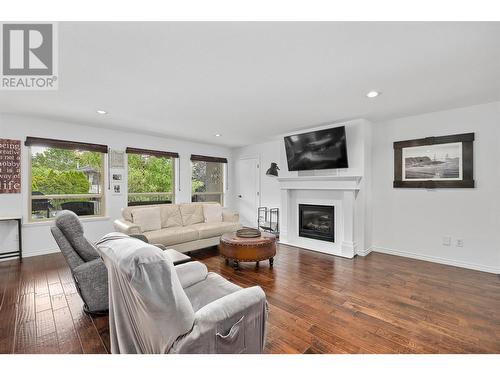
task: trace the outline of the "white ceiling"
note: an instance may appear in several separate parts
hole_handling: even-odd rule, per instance
[[[317,23],[195,23],[91,22],[79,23],[59,23],[59,91],[0,91],[0,112],[35,115],[95,126],[124,129],[230,146],[236,146],[260,142],[279,134],[327,123],[362,117],[374,121],[493,101],[500,100],[500,23],[452,22],[351,23],[339,22]],[[367,99],[365,95],[371,88],[384,92],[376,99]],[[104,109],[110,113],[104,116],[96,114],[96,109]]]

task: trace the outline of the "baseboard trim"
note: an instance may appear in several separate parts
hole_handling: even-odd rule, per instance
[[[46,255],[55,253],[59,253],[61,251],[58,249],[50,249],[48,250],[39,250],[27,252],[25,254],[23,251],[23,258],[26,258],[36,256]]]
[[[23,255],[23,259],[26,258],[37,256],[46,255],[60,252],[60,250],[58,249],[51,249],[49,250],[39,250],[27,252],[23,252],[22,257]],[[20,259],[17,257],[10,257],[12,258],[8,258],[0,259],[0,262],[6,261],[10,261]]]
[[[370,251],[409,258],[426,261],[457,267],[469,269],[496,274],[500,274],[500,268],[491,267],[467,262],[453,260],[432,256],[425,255],[382,247],[375,246],[370,249]]]
[[[365,256],[369,254],[373,251],[373,247],[370,247],[370,248],[362,250],[360,249],[356,251],[356,255],[363,256]]]
[[[48,249],[44,250],[38,250],[27,252],[23,252],[23,258],[38,257],[36,256],[52,254],[61,252],[61,250],[57,249]]]

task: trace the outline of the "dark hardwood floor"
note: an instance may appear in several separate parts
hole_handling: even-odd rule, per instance
[[[193,257],[205,263],[209,269],[242,286],[260,285],[265,290],[270,306],[266,353],[500,353],[500,277],[496,275],[376,253],[349,260],[281,245],[272,270],[265,261],[258,269],[251,263],[241,264],[241,270],[235,271],[217,255],[216,248],[194,253]],[[109,353],[108,316],[92,317],[82,312],[82,302],[76,291],[70,272],[61,254],[25,258],[22,264],[16,260],[0,263],[0,353]]]

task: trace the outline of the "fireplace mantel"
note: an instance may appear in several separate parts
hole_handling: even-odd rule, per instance
[[[359,186],[362,176],[360,175],[346,175],[342,176],[309,176],[287,177],[279,177],[278,179],[281,190],[299,189],[316,190],[352,190],[356,191],[360,189]]]

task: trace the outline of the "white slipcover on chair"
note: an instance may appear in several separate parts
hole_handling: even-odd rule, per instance
[[[261,353],[265,342],[265,324],[267,316],[267,306],[264,291],[259,287],[243,289],[214,273],[208,273],[206,266],[199,262],[192,262],[173,267],[173,263],[163,251],[156,247],[121,233],[110,233],[95,244],[108,270],[109,290],[109,320],[112,353]]]

